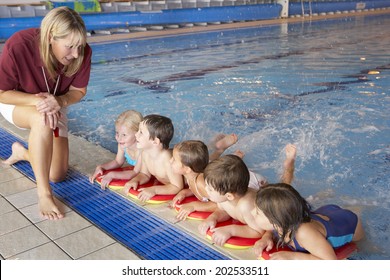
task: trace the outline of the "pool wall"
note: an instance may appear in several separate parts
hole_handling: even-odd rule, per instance
[[[282,11],[282,4],[265,4],[215,7],[196,8],[171,9],[149,12],[136,11],[130,12],[100,13],[81,13],[86,24],[88,31],[109,29],[114,28],[125,28],[131,26],[156,25],[179,24],[206,22],[225,22],[244,21],[267,20],[280,18]],[[389,8],[390,6],[390,1],[386,0],[367,0],[363,1],[349,1],[303,2],[289,2],[288,9],[288,15],[291,16],[319,14],[334,12],[356,11]],[[42,17],[37,15],[36,17],[22,17],[0,18],[0,40],[5,40],[17,31],[28,28],[39,27]],[[284,1],[277,1],[281,3]]]
[[[368,10],[373,9],[378,9],[390,7],[390,1],[386,0],[368,0],[364,1],[357,1],[335,2],[330,1],[326,2],[289,2],[289,16],[299,15],[306,14],[317,14],[333,12],[356,11]]]
[[[263,20],[279,18],[282,6],[278,4],[261,4],[257,5],[230,6],[218,7],[176,9],[164,10],[153,12],[142,12],[138,11],[130,12],[104,13],[94,13],[82,14],[88,31],[115,28],[122,28],[130,26],[135,26],[163,24],[183,24],[188,23],[211,22],[249,21],[258,20]],[[26,18],[0,18],[0,39],[7,39],[14,33],[23,29],[35,27],[39,27],[42,17],[30,17]]]

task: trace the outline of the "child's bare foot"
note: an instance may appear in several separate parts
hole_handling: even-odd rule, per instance
[[[230,147],[235,144],[238,140],[238,136],[235,134],[218,134],[215,138],[215,149],[220,152],[223,152]]]
[[[26,150],[22,144],[18,142],[14,142],[12,145],[12,153],[10,157],[2,162],[3,164],[7,165],[11,165],[19,161],[24,160],[25,160],[24,155],[26,152]]]
[[[293,159],[293,161],[296,157],[296,146],[292,144],[287,144],[285,148],[286,152],[286,159]]]
[[[237,150],[232,154],[235,155],[241,158],[242,160],[244,158],[245,154],[244,152],[240,150]]]
[[[287,144],[285,148],[286,156],[286,158],[283,164],[284,170],[281,178],[281,182],[289,184],[293,181],[294,175],[295,164],[296,152],[296,148],[295,146],[291,144]]]
[[[60,219],[64,217],[63,213],[59,210],[54,201],[53,197],[50,195],[46,196],[44,196],[40,197],[39,202],[39,206],[41,215],[46,218],[50,220],[55,220]]]

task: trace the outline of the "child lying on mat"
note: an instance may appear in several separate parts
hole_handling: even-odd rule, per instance
[[[255,199],[257,190],[248,187],[250,175],[247,167],[240,157],[233,155],[226,155],[210,163],[204,171],[204,175],[208,197],[217,204],[218,209],[199,225],[199,230],[201,234],[206,235],[208,230],[213,231],[212,242],[221,246],[225,244],[228,239],[233,236],[251,238],[259,238],[264,234],[265,229],[255,222],[254,210],[255,208]],[[293,177],[294,164],[295,158],[295,147],[291,145],[287,145],[286,150],[286,159],[284,163],[284,171],[282,177],[282,181],[291,181]],[[217,223],[229,220],[231,218],[239,221],[245,225],[230,225],[216,228]]]
[[[183,179],[182,175],[174,173],[170,162],[172,157],[172,150],[169,149],[169,145],[174,133],[174,128],[171,119],[164,116],[156,115],[147,115],[140,124],[138,132],[134,135],[136,136],[137,148],[142,150],[141,157],[142,162],[140,172],[125,185],[124,190],[127,195],[130,188],[137,189],[139,185],[147,183],[153,175],[162,185],[154,186],[141,189],[138,198],[142,201],[150,200],[154,196],[158,194],[176,194],[183,189]]]
[[[129,180],[139,173],[141,166],[141,151],[137,148],[135,135],[139,128],[139,125],[143,118],[139,112],[132,110],[128,110],[119,115],[115,123],[115,127],[116,131],[115,138],[118,143],[117,155],[114,160],[105,163],[97,166],[93,175],[88,178],[92,184],[98,176],[101,176],[101,188],[104,189],[109,185],[112,180],[119,179]],[[112,170],[123,166],[125,162],[134,167],[134,170],[118,171],[112,171],[104,175],[103,172],[107,170]]]
[[[343,209],[335,205],[326,205],[312,212],[310,204],[290,185],[283,183],[267,185],[259,190],[256,197],[256,209],[254,210],[255,222],[258,226],[267,230],[262,239],[257,242],[255,246],[255,253],[261,257],[263,250],[269,251],[275,246],[273,238],[276,236],[277,247],[282,246],[287,246],[294,251],[281,251],[270,254],[270,259],[337,259],[334,249],[352,241],[358,241],[364,237],[364,231],[359,218],[356,214],[349,210]]]
[[[177,206],[180,210],[176,218],[180,220],[185,220],[189,214],[195,211],[213,212],[216,208],[216,204],[210,200],[205,189],[205,184],[203,172],[209,162],[220,157],[225,150],[237,142],[237,135],[233,134],[227,135],[219,134],[214,142],[215,144],[214,152],[209,156],[208,148],[202,141],[194,140],[183,141],[175,146],[173,150],[172,165],[175,172],[183,175],[189,188],[188,189],[184,189],[177,194],[172,201],[172,205],[173,207]],[[195,195],[199,200],[191,202],[181,205],[180,204],[185,198]],[[243,158],[243,153],[240,151],[236,151],[235,154]],[[265,180],[262,176],[259,175],[256,177]],[[258,185],[257,180],[254,185]]]

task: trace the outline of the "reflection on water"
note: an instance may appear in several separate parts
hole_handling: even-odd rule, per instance
[[[368,240],[361,245],[362,250],[353,258],[362,259],[390,259],[389,221],[390,213],[390,153],[389,98],[390,56],[388,49],[390,42],[390,30],[382,27],[390,24],[389,16],[380,16],[286,25],[176,37],[133,41],[102,45],[94,45],[93,69],[87,96],[84,101],[71,107],[70,114],[70,127],[73,133],[82,136],[115,152],[114,121],[119,112],[134,108],[144,114],[157,113],[171,117],[175,126],[175,136],[171,144],[187,139],[200,139],[206,142],[219,132],[239,134],[239,141],[231,150],[241,149],[246,153],[245,160],[249,168],[266,176],[271,182],[278,180],[284,154],[282,149],[290,141],[298,146],[295,186],[315,206],[331,203],[352,207],[360,212],[367,232]]]

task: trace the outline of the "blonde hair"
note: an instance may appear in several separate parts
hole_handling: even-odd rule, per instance
[[[41,23],[40,32],[40,54],[44,64],[52,80],[56,77],[57,61],[51,50],[50,39],[54,39],[55,40],[65,38],[70,35],[72,36],[73,45],[77,46],[80,45],[81,47],[78,58],[76,59],[69,65],[64,67],[64,74],[69,77],[75,74],[80,68],[83,62],[84,56],[84,48],[86,44],[86,28],[83,20],[78,13],[66,6],[63,6],[53,9],[45,16]]]
[[[115,122],[115,125],[123,125],[129,129],[135,132],[137,132],[139,128],[139,124],[141,123],[143,119],[142,114],[134,110],[128,110],[123,112],[118,116],[118,117]]]

